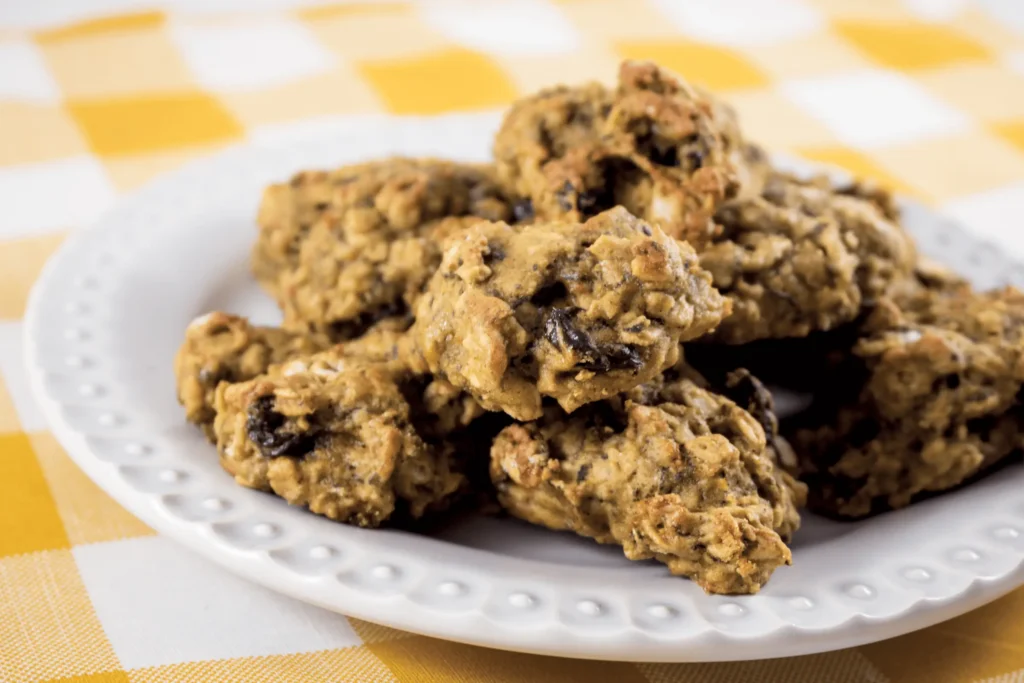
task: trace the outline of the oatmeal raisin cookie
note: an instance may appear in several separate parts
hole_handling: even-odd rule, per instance
[[[857,194],[855,185],[836,192],[823,177],[806,181],[778,172],[770,172],[759,196],[744,196],[724,204],[715,216],[724,228],[700,254],[701,265],[712,274],[715,286],[733,302],[733,314],[720,325],[714,339],[730,344],[740,344],[766,338],[803,337],[816,330],[828,330],[855,319],[866,305],[884,294],[895,280],[909,275],[915,260],[914,248],[907,234],[879,208],[885,201]]]
[[[702,380],[684,372],[631,391],[626,396],[588,405],[570,415],[551,405],[538,422],[508,426],[495,440],[491,453],[491,472],[501,506],[517,517],[556,530],[570,530],[601,542],[621,545],[629,559],[655,559],[665,563],[674,574],[690,577],[710,593],[756,593],[778,566],[792,562],[785,540],[798,523],[798,493],[788,488],[766,450],[765,434],[757,419],[725,397],[701,387]]]
[[[493,144],[498,177],[511,194],[530,200],[523,212],[533,212],[540,220],[584,221],[619,204],[639,217],[659,225],[669,234],[697,245],[714,233],[712,218],[717,205],[736,192],[735,153],[726,144],[736,144],[736,139],[723,140],[720,122],[715,119],[732,113],[673,74],[651,63],[629,61],[622,63],[616,88],[610,89],[596,82],[577,87],[561,86],[543,91],[512,105]],[[725,123],[736,138],[738,133],[734,118]]]
[[[515,229],[503,223],[480,223],[447,243],[442,263],[420,300],[412,333],[424,368],[473,395],[487,410],[503,410],[516,419],[528,420],[540,417],[542,396],[554,397],[567,412],[648,381],[677,360],[679,342],[693,339],[713,329],[728,311],[728,305],[710,285],[710,277],[699,268],[694,251],[618,207],[582,223],[542,223]]]
[[[429,510],[445,506],[464,484],[464,476],[452,467],[450,448],[427,443],[417,434],[411,422],[409,406],[389,371],[375,364],[352,364],[331,372],[323,367],[264,375],[247,382],[220,385],[216,393],[214,431],[222,466],[243,486],[274,492],[293,505],[305,505],[313,512],[338,521],[374,528],[385,522],[400,508],[412,518],[419,518]]]
[[[1024,294],[1012,288],[977,294],[961,286],[910,289],[880,303],[865,322],[853,350],[853,363],[860,373],[852,392],[826,395],[819,404],[823,406],[802,419],[792,437],[814,508],[840,516],[858,517],[908,504],[921,495],[951,488],[992,465],[1024,445]]]
[[[480,220],[509,220],[510,211],[488,167],[425,159],[396,158],[341,168],[328,173],[300,173],[287,185],[272,186],[266,192],[260,214],[260,233],[253,254],[253,270],[282,306],[286,328],[330,334],[335,340],[357,337],[379,319],[405,315],[440,260],[439,244],[445,235]]]

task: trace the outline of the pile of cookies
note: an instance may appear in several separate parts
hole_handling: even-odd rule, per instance
[[[757,145],[744,139],[732,109],[709,94],[651,63],[625,62],[614,88],[596,84],[548,89],[512,105],[494,141],[494,164],[482,166],[404,157],[300,174],[266,190],[259,213],[252,272],[284,311],[282,328],[256,327],[243,318],[217,311],[193,321],[175,361],[179,397],[188,417],[216,444],[222,466],[243,486],[264,490],[333,520],[370,527],[406,523],[468,506],[493,506],[521,520],[619,545],[630,559],[655,559],[713,593],[754,593],[791,557],[789,546],[803,505],[832,516],[855,518],[902,506],[965,481],[1024,446],[1024,295],[1013,289],[983,293],[917,255],[890,196],[865,182],[835,186],[825,178],[799,178],[777,169]],[[814,393],[810,408],[780,425],[764,382]]]

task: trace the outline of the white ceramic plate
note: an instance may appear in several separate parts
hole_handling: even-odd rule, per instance
[[[299,599],[360,618],[424,634],[493,647],[575,657],[653,661],[753,659],[810,653],[883,639],[939,622],[981,605],[1024,583],[1024,468],[1012,467],[961,491],[861,523],[841,524],[808,517],[794,545],[794,566],[778,570],[764,591],[753,597],[712,597],[653,563],[629,563],[617,549],[507,520],[466,519],[426,537],[393,531],[370,531],[328,522],[270,496],[238,487],[220,468],[213,448],[185,421],[175,398],[171,361],[188,321],[210,309],[225,309],[275,323],[278,313],[248,274],[247,259],[255,233],[253,221],[261,187],[306,167],[328,167],[395,153],[486,160],[497,118],[490,115],[419,119],[374,119],[353,123],[307,140],[239,148],[165,177],[122,202],[97,225],[70,238],[46,268],[32,296],[26,325],[27,359],[34,388],[57,437],[81,468],[114,498],[153,527],[238,574]],[[908,206],[907,221],[926,252],[975,277],[983,287],[1022,275],[1018,265],[918,206]]]

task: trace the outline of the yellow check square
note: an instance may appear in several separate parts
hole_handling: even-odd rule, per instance
[[[838,33],[882,65],[892,68],[906,70],[934,68],[965,61],[991,59],[990,53],[983,45],[949,27],[938,24],[863,22],[837,22],[835,29]]]
[[[37,681],[117,671],[120,665],[94,609],[71,552],[66,549],[0,558],[0,681]]]
[[[617,45],[617,51],[623,58],[651,60],[684,76],[687,80],[714,90],[728,90],[760,87],[769,83],[769,78],[752,62],[739,53],[712,45],[679,40],[675,41],[654,41],[622,42]]]
[[[100,155],[117,155],[143,153],[185,146],[214,143],[240,137],[244,133],[242,127],[217,99],[201,93],[170,94],[105,100],[73,101],[68,104],[69,110],[84,132],[93,151]]]
[[[3,458],[4,468],[4,477],[0,478],[0,557],[45,550],[69,548],[70,544],[52,495],[28,437],[21,433],[0,435],[0,454]]]
[[[397,114],[433,114],[456,110],[481,109],[506,105],[517,96],[516,90],[506,73],[488,56],[468,50],[452,48],[413,58],[359,63],[359,70],[374,87],[390,111]]]

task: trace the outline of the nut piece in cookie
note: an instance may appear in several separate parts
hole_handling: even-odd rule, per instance
[[[301,335],[270,327],[253,326],[245,318],[220,312],[214,312],[195,319],[187,328],[184,342],[176,354],[174,365],[179,402],[184,406],[187,420],[201,427],[209,438],[213,438],[210,429],[214,419],[214,395],[217,387],[221,382],[233,383],[251,379],[266,372],[269,366],[296,355],[313,353],[327,347],[329,343],[326,338],[315,335]]]
[[[860,379],[848,397],[833,397],[833,404],[803,417],[791,440],[800,458],[803,479],[809,484],[811,507],[841,517],[858,517],[905,506],[922,495],[950,489],[1006,457],[1024,443],[1024,294],[1012,288],[979,294],[959,286],[901,291],[893,300],[882,300],[865,323],[852,350]]]
[[[617,207],[583,223],[540,223],[516,229],[502,223],[480,223],[447,242],[443,260],[416,309],[417,321],[411,332],[425,369],[471,394],[488,410],[504,411],[516,419],[529,420],[541,416],[541,396],[554,397],[567,412],[648,381],[677,360],[679,342],[691,340],[713,329],[728,312],[727,302],[710,286],[710,277],[699,268],[694,250]]]
[[[802,337],[815,331],[832,329],[857,317],[865,305],[880,297],[896,279],[908,276],[914,264],[914,246],[904,231],[879,208],[886,203],[876,196],[859,196],[855,185],[837,192],[824,177],[806,181],[772,170],[765,181],[758,196],[745,195],[724,204],[715,216],[724,228],[701,252],[701,265],[712,274],[715,286],[733,302],[733,313],[716,331],[715,340],[736,345],[767,338]]]
[[[268,188],[260,214],[260,233],[253,254],[253,270],[283,308],[286,328],[327,333],[337,340],[357,337],[378,320],[405,315],[440,261],[439,242],[445,235],[480,219],[505,220],[512,214],[488,168],[436,160],[398,158],[346,167],[327,173],[301,173],[289,184]]]
[[[619,204],[637,216],[661,226],[668,234],[698,245],[715,231],[712,217],[718,204],[736,192],[735,152],[726,146],[735,140],[722,141],[721,124],[738,134],[734,118],[720,122],[732,113],[673,74],[650,63],[627,61],[620,68],[617,87],[611,90],[596,82],[578,87],[560,86],[516,102],[508,112],[494,142],[494,153],[499,179],[510,193],[530,200],[530,210],[543,220],[556,219],[581,222]]]
[[[338,521],[374,528],[389,519],[398,508],[415,519],[429,510],[444,506],[463,484],[465,478],[451,468],[448,449],[428,445],[417,435],[410,421],[409,406],[390,373],[379,366],[354,364],[331,373],[314,369],[262,376],[248,382],[218,387],[214,431],[222,466],[243,486],[272,491],[292,504],[306,506],[313,512]]]
[[[709,593],[756,593],[779,565],[791,563],[791,554],[783,539],[798,523],[794,492],[785,487],[774,463],[765,453],[765,435],[757,420],[730,400],[699,386],[700,382],[683,374],[631,392],[625,397],[592,404],[569,416],[552,405],[538,422],[510,426],[500,433],[491,449],[491,473],[501,505],[516,517],[553,529],[570,530],[601,542],[621,545],[630,560],[655,559],[666,564],[672,573],[691,578]]]

